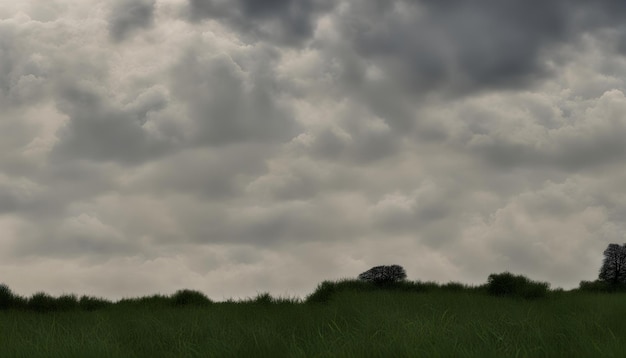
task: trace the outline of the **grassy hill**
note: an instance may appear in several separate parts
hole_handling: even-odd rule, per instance
[[[626,351],[626,294],[573,291],[548,291],[539,297],[519,295],[521,291],[493,292],[494,283],[471,288],[457,283],[441,285],[435,283],[405,282],[376,285],[347,279],[338,281],[324,281],[304,300],[272,297],[266,293],[244,301],[213,302],[197,291],[180,291],[170,296],[161,295],[110,302],[94,298],[54,298],[41,293],[26,300],[15,296],[4,286],[5,307],[0,312],[0,357],[330,357],[621,357]],[[11,307],[6,307],[7,291],[14,299]]]

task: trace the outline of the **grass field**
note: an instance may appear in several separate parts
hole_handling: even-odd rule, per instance
[[[362,290],[358,284],[343,284],[326,282],[306,302],[295,299],[274,299],[266,293],[246,301],[211,303],[173,307],[167,296],[122,301],[89,311],[76,308],[59,311],[38,312],[24,309],[0,309],[0,357],[323,357],[622,357],[626,355],[626,294],[618,293],[550,292],[548,296],[533,300],[510,297],[494,297],[478,289],[441,288],[417,291],[382,288]]]

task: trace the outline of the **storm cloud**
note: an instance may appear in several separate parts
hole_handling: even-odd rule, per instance
[[[458,281],[470,284],[484,283],[489,274],[508,270],[567,289],[597,277],[606,245],[626,241],[626,198],[621,193],[626,176],[626,57],[626,28],[621,23],[626,7],[617,1],[474,1],[284,0],[274,1],[128,0],[111,2],[55,0],[44,3],[28,1],[0,4],[0,195],[1,265],[2,280],[17,294],[74,292],[112,298],[175,292],[183,288],[199,290],[216,300],[254,296],[257,292],[305,296],[322,280],[352,277],[376,265],[402,264],[410,280]]]
[[[231,27],[252,41],[259,40],[267,40],[285,45],[297,45],[311,38],[315,29],[316,18],[333,8],[334,2],[330,0],[274,0],[266,1],[244,0],[227,1],[215,0],[189,0],[188,16],[193,21],[198,21],[206,18],[211,19],[223,20]]]

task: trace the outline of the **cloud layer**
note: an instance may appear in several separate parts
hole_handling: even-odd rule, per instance
[[[614,1],[368,1],[284,0],[273,1],[129,0],[112,2],[55,0],[44,3],[29,1],[0,5],[0,214],[3,281],[19,294],[77,292],[115,299],[187,288],[201,290],[215,300],[250,297],[259,292],[305,296],[322,280],[356,276],[374,266],[396,264],[404,266],[409,279],[484,283],[489,274],[507,270],[569,289],[597,277],[606,245],[625,241],[626,196],[620,194],[626,175],[626,62],[623,56],[626,30],[619,22],[626,7]]]

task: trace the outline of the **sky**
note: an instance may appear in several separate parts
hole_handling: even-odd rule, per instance
[[[569,0],[114,0],[0,0],[0,280],[18,295],[78,293],[115,300],[189,289],[201,291],[213,300],[246,299],[268,291],[274,297],[306,297],[323,281],[355,277],[374,266],[398,264],[405,268],[409,280],[483,284],[490,274],[507,271],[569,290],[598,277],[604,250],[611,243],[626,243],[626,223],[626,2]]]

